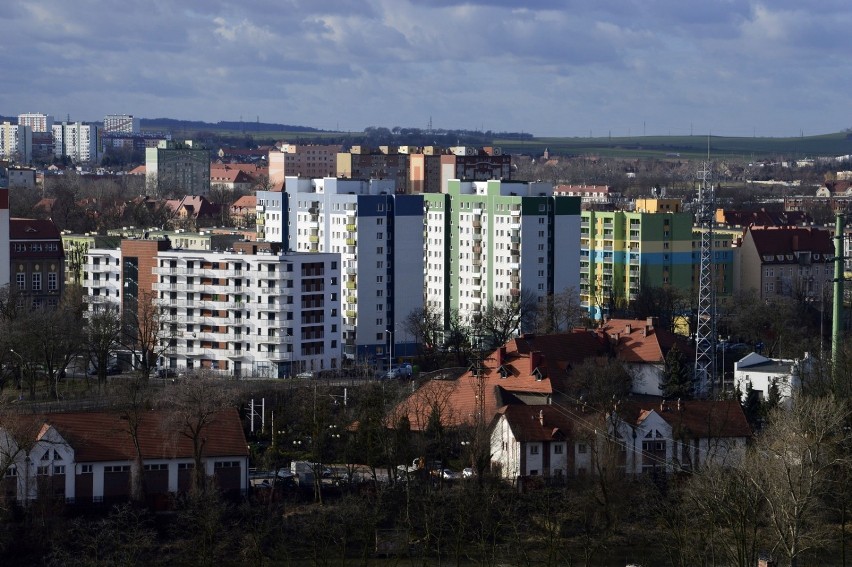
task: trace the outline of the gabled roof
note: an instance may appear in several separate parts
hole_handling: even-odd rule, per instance
[[[515,439],[521,442],[536,442],[560,440],[573,437],[577,426],[570,414],[559,407],[549,405],[533,406],[532,405],[507,405],[498,410],[497,417],[502,416],[507,422]]]
[[[127,172],[128,175],[146,175],[147,172],[146,165],[143,164],[136,167]]]
[[[407,415],[413,431],[425,429],[433,408],[438,408],[445,426],[455,426],[473,422],[480,411],[485,422],[489,422],[500,407],[521,397],[539,399],[544,403],[557,391],[563,390],[567,370],[571,365],[580,363],[588,356],[599,356],[606,351],[607,345],[599,335],[583,331],[549,335],[526,335],[513,339],[494,351],[483,361],[478,374],[471,368],[456,380],[433,380],[424,384],[391,412],[390,419],[393,424],[402,415]],[[477,398],[481,390],[484,398],[481,405]]]
[[[677,345],[679,350],[688,356],[694,351],[685,339],[666,330],[654,325],[653,321],[645,320],[612,319],[607,321],[600,330],[614,342],[617,359],[623,362],[634,363],[663,363],[666,356],[673,346]]]
[[[75,451],[75,461],[82,462],[121,461],[133,459],[135,454],[132,440],[127,428],[127,421],[122,419],[120,413],[102,412],[81,412],[77,413],[57,413],[46,415],[43,421],[56,429]],[[139,428],[141,449],[144,459],[190,458],[193,453],[190,439],[178,432],[166,429],[164,425],[168,421],[165,412],[151,411],[144,414]],[[218,413],[209,424],[203,451],[204,457],[229,456],[246,456],[248,452],[240,418],[236,410],[230,409]]]
[[[252,209],[256,208],[257,200],[256,195],[247,195],[241,197],[234,202],[231,206],[232,209],[236,209],[247,208]]]
[[[831,255],[835,252],[830,233],[826,230],[815,228],[793,227],[755,227],[748,228],[746,234],[750,233],[757,253],[761,256],[792,254],[796,252],[805,251]]]
[[[658,404],[652,405],[647,402],[627,401],[615,411],[625,422],[632,426],[637,426],[654,414],[666,421],[672,429],[676,438],[682,435],[689,438],[732,438],[750,437],[752,432],[739,402],[735,400],[689,400],[680,402],[662,401]]]

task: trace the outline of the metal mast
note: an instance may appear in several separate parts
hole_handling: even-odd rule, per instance
[[[715,207],[714,190],[711,183],[710,164],[708,160],[698,174],[701,184],[697,200],[696,225],[700,230],[701,245],[696,334],[696,353],[694,374],[695,380],[695,392],[697,397],[704,398],[709,395],[715,373],[716,321],[715,280],[713,254],[713,247]]]

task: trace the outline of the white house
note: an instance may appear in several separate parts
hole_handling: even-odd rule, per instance
[[[565,477],[585,474],[590,471],[591,463],[590,437],[594,435],[593,431],[578,424],[563,408],[550,405],[532,406],[518,404],[505,406],[499,409],[490,429],[491,467],[501,478],[512,480],[525,476]]]
[[[725,463],[732,452],[744,448],[752,433],[739,402],[735,400],[691,400],[671,402],[662,401],[657,405],[642,403],[626,403],[608,416],[609,430],[620,451],[619,464],[629,474],[658,474],[694,469],[710,462]]]
[[[801,388],[801,376],[803,371],[807,371],[811,367],[812,359],[807,352],[802,359],[771,359],[753,352],[734,363],[734,376],[735,386],[741,394],[741,398],[744,399],[749,385],[761,399],[766,399],[773,384],[777,385],[778,391],[782,400],[790,398],[793,392]]]
[[[0,432],[0,498],[25,502],[48,498],[67,503],[93,503],[128,500],[130,492],[130,470],[135,457],[134,445],[127,424],[119,413],[100,412],[50,414],[41,417],[22,415],[3,422]],[[164,427],[168,421],[162,412],[152,411],[144,414],[138,431],[143,460],[143,478],[147,495],[152,498],[189,491],[195,462],[190,437]],[[208,425],[209,431],[202,450],[202,461],[206,477],[212,478],[218,488],[225,493],[243,494],[248,488],[248,452],[240,418],[236,410],[225,410],[216,414]]]

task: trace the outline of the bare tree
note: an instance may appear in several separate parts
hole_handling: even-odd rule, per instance
[[[156,296],[155,292],[148,290],[143,290],[139,292],[137,309],[125,309],[122,314],[122,323],[121,344],[133,354],[135,365],[146,380],[149,376],[159,357],[170,348],[174,333],[171,326],[167,323],[163,308]]]
[[[557,293],[548,295],[545,299],[544,307],[538,310],[535,329],[537,333],[546,334],[560,333],[568,331],[579,323],[586,314],[581,304],[578,291],[572,286]]]
[[[218,414],[230,406],[230,394],[227,382],[211,378],[203,374],[189,376],[164,392],[164,396],[161,403],[169,413],[163,424],[164,430],[189,440],[191,445],[194,464],[193,477],[193,490],[198,491],[206,491],[207,485],[204,466],[207,437],[216,434],[213,425]]]
[[[120,335],[121,329],[120,312],[118,304],[111,302],[93,304],[93,308],[86,318],[84,330],[85,347],[88,351],[90,360],[94,363],[97,370],[97,375],[99,390],[102,390],[106,380],[110,358],[120,344]]]
[[[479,331],[486,349],[499,347],[523,330],[534,329],[538,310],[538,302],[535,294],[527,290],[523,290],[518,297],[512,297],[509,301],[497,303],[489,301],[479,319],[475,324],[475,328]]]
[[[414,310],[403,320],[403,327],[408,334],[412,335],[417,343],[422,367],[427,370],[440,367],[438,362],[442,357],[440,341],[443,329],[443,325],[440,314],[432,307],[426,306]]]
[[[755,445],[749,464],[751,486],[764,500],[768,514],[769,528],[774,537],[773,549],[782,552],[793,567],[797,565],[802,554],[811,549],[823,547],[828,535],[819,517],[821,510],[821,498],[827,497],[832,486],[832,474],[839,464],[848,468],[850,458],[845,450],[849,434],[845,428],[849,413],[846,404],[830,395],[821,398],[811,397],[794,397],[792,410],[777,409],[771,413],[769,425]]]

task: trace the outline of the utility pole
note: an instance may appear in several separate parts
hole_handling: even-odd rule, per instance
[[[831,356],[832,372],[836,372],[839,359],[839,353],[841,341],[844,297],[844,245],[843,240],[845,228],[845,216],[837,213],[834,241],[835,246],[833,292],[832,342],[831,345],[832,351]]]

